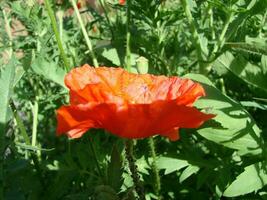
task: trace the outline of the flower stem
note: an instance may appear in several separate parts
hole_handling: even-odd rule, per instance
[[[126,32],[127,32],[126,35],[126,68],[129,73],[131,70],[131,56],[130,41],[131,37],[129,28],[130,26],[130,21],[131,15],[130,11],[131,7],[131,0],[127,0],[127,17]]]
[[[140,176],[139,178],[137,167],[135,163],[135,159],[133,155],[133,146],[134,148],[133,140],[129,139],[125,141],[125,150],[127,161],[128,159],[129,168],[131,172],[131,176],[133,180],[135,189],[137,194],[139,198],[139,200],[145,200],[145,196],[143,187],[140,181]]]
[[[96,67],[100,66],[99,65],[93,50],[91,41],[89,37],[85,28],[85,26],[83,22],[78,8],[76,4],[75,0],[71,0],[72,5],[74,9],[76,15],[79,23],[81,27],[83,35],[85,39],[86,43],[91,55],[93,62],[94,66]]]
[[[148,140],[150,149],[151,153],[150,151],[153,160],[152,161],[152,165],[151,165],[153,173],[154,173],[154,177],[155,185],[154,190],[155,188],[155,193],[158,197],[158,199],[161,199],[160,196],[161,185],[159,173],[156,163],[156,154],[155,145],[153,137],[150,137]]]
[[[59,32],[57,26],[55,15],[51,7],[49,0],[44,0],[45,6],[49,16],[56,39],[60,53],[61,56],[66,70],[68,71],[70,70],[70,66],[66,55],[63,47]]]

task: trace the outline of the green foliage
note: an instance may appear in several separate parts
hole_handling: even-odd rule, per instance
[[[126,30],[130,32],[131,72],[186,77],[201,83],[206,90],[206,97],[200,99],[193,105],[204,112],[216,114],[216,117],[204,124],[197,130],[179,129],[181,138],[178,142],[171,142],[162,137],[154,137],[157,157],[154,161],[151,156],[149,147],[146,140],[137,140],[134,152],[139,175],[146,193],[146,199],[231,199],[266,199],[267,177],[266,173],[267,93],[267,0],[212,0],[206,1],[180,0],[131,0],[130,12],[131,22],[127,25],[127,0],[125,5],[119,5],[117,0],[103,1],[90,1],[80,0],[82,6],[80,13],[99,65],[106,66],[124,67],[126,52]],[[93,63],[86,41],[70,2],[66,1],[46,1],[51,3],[51,10],[34,0],[1,0],[0,5],[0,55],[1,59],[0,76],[0,167],[0,193],[4,193],[3,199],[111,199],[136,199],[133,182],[126,163],[121,139],[108,134],[102,130],[91,130],[80,139],[72,140],[55,136],[56,128],[55,110],[68,102],[68,93],[64,84],[66,64],[71,64],[70,68]],[[160,194],[155,194],[155,174],[158,169],[161,181]],[[12,118],[9,106],[11,96],[14,114]],[[51,15],[56,17],[52,28]],[[153,169],[151,163],[156,163],[157,170]],[[37,102],[39,110],[33,110]]]
[[[115,191],[119,192],[121,187],[123,183],[122,174],[123,173],[122,160],[120,152],[119,153],[118,148],[115,144],[112,149],[111,155],[111,159],[109,164],[108,166],[107,173],[107,177],[108,183]]]
[[[1,101],[0,110],[1,115],[0,119],[0,123],[2,124],[6,124],[8,120],[8,116],[9,102],[11,96],[14,83],[15,76],[16,64],[17,61],[15,57],[12,57],[9,62],[6,66],[0,68],[0,92],[1,93],[0,100]],[[3,132],[1,135],[2,135],[5,133]]]
[[[217,62],[221,65],[246,82],[265,91],[266,93],[267,84],[266,61],[266,56],[262,56],[261,63],[259,63],[259,65],[252,64],[248,61],[241,55],[234,57],[230,52],[226,52],[219,57]]]
[[[260,130],[253,119],[245,109],[239,104],[230,98],[224,95],[218,90],[217,90],[209,80],[203,76],[199,75],[187,75],[187,77],[200,82],[204,86],[206,93],[207,97],[201,99],[197,101],[196,106],[201,109],[206,109],[217,115],[214,119],[215,123],[201,129],[197,131],[200,135],[212,141],[226,146],[227,147],[235,149],[242,155],[245,154],[259,154],[263,152],[263,141],[260,135]]]
[[[267,180],[266,163],[264,162],[259,162],[245,167],[244,172],[237,176],[236,180],[233,182],[231,184],[224,192],[224,196],[231,197],[233,197],[243,195],[252,192],[256,192],[260,189],[267,184]],[[239,186],[243,185],[242,186],[242,187]]]

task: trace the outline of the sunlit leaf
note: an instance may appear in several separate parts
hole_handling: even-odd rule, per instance
[[[258,162],[258,163],[253,164],[246,167],[244,172],[237,176],[236,180],[230,184],[230,186],[224,191],[223,196],[229,197],[233,197],[250,193],[251,192],[257,191],[267,184],[267,174],[266,163],[262,162]]]
[[[197,173],[198,172],[200,168],[197,166],[193,165],[189,165],[181,174],[179,178],[179,182],[181,183],[192,175]]]
[[[264,67],[255,65],[247,61],[241,56],[234,57],[230,52],[225,53],[219,57],[215,63],[216,69],[221,70],[222,67],[224,67],[230,71],[235,75],[247,83],[248,83],[263,90],[267,91],[267,75],[264,71],[265,65]]]
[[[159,157],[157,161],[157,165],[158,169],[164,169],[165,171],[165,175],[168,174],[169,174],[175,171],[178,171],[183,168],[189,165],[188,161],[174,158],[168,157]]]
[[[39,56],[33,61],[32,66],[32,68],[34,72],[40,75],[45,76],[43,77],[54,82],[64,87],[65,87],[64,83],[64,79],[66,72],[64,69],[59,67],[56,63],[51,61],[49,62],[44,58],[40,56]]]
[[[241,154],[258,154],[262,152],[262,146],[263,142],[260,133],[260,129],[256,124],[254,120],[250,115],[241,105],[230,98],[221,93],[205,76],[191,74],[186,76],[201,83],[205,89],[206,93],[206,97],[199,99],[195,104],[198,108],[203,109],[210,110],[217,116],[213,119],[219,124],[215,125],[211,124],[198,130],[199,134],[207,139],[230,148],[235,149]]]

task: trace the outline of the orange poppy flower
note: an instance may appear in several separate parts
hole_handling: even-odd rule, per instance
[[[65,78],[65,84],[70,90],[70,105],[61,107],[57,111],[57,119],[58,123],[57,132],[57,136],[65,133],[71,138],[78,138],[91,128],[103,128],[115,135],[125,138],[143,138],[159,134],[167,137],[173,140],[179,139],[178,128],[197,128],[204,122],[215,115],[203,113],[193,107],[193,103],[200,97],[205,95],[203,87],[199,84],[187,79],[183,79],[176,77],[157,76],[146,74],[132,74],[120,68],[102,67],[94,68],[84,64],[84,66],[73,69]]]
[[[125,5],[126,1],[127,0],[119,0],[119,4],[121,5]]]

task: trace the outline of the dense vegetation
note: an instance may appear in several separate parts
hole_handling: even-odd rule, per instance
[[[201,83],[206,90],[207,96],[196,102],[195,107],[217,115],[214,119],[207,122],[198,129],[180,129],[181,140],[174,142],[159,136],[149,139],[135,140],[134,153],[142,185],[147,199],[267,199],[267,148],[265,142],[267,138],[267,0],[160,0],[138,0],[120,1],[110,0],[80,1],[75,4],[73,0],[50,1],[24,0],[0,0],[0,7],[0,130],[0,199],[48,199],[96,199],[100,200],[127,199],[135,199],[134,187],[125,157],[124,140],[99,129],[90,130],[82,138],[70,140],[66,137],[55,137],[57,123],[55,112],[61,105],[68,103],[68,91],[63,82],[65,74],[75,66],[80,66],[86,63],[93,65],[126,67],[127,62],[131,61],[131,71],[136,72],[139,56],[146,58],[149,64],[148,73],[159,75],[187,77]],[[157,171],[160,176],[160,184],[157,180]]]

